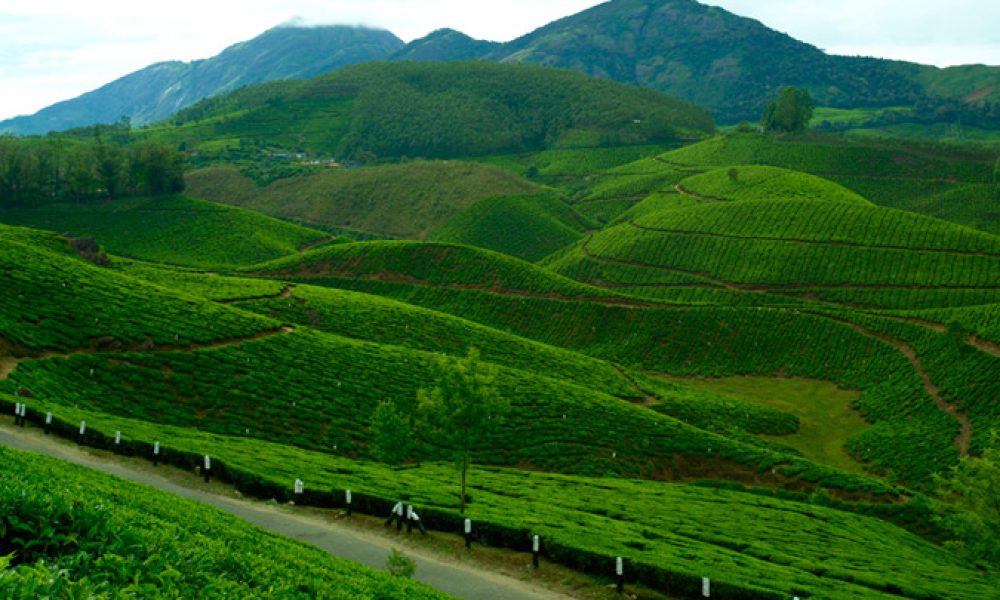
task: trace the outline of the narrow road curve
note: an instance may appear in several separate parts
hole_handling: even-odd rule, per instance
[[[90,454],[68,443],[44,436],[40,432],[12,427],[7,418],[0,425],[0,445],[40,453],[148,486],[214,507],[266,530],[311,544],[333,555],[355,561],[377,569],[384,569],[386,559],[392,547],[400,544],[310,515],[296,514],[271,504],[234,498],[179,484],[160,475],[133,468],[120,462]],[[442,591],[467,600],[568,600],[568,596],[537,588],[516,579],[451,562],[418,548],[407,546],[405,551],[417,565],[415,579]]]

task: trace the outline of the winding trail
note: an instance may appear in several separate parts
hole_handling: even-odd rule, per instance
[[[157,353],[186,352],[226,347],[259,340],[279,335],[286,335],[294,332],[294,327],[282,326],[275,329],[262,331],[248,336],[216,340],[208,342],[196,342],[185,345],[154,345],[151,340],[125,345],[100,347],[95,340],[90,346],[64,351],[45,351],[39,352],[21,348],[16,355],[9,350],[0,352],[0,381],[7,379],[22,362],[49,360],[59,358],[68,358],[76,355],[87,354],[134,352]],[[0,338],[0,349],[5,347]]]
[[[675,191],[681,195],[695,198],[712,202],[729,203],[731,200],[719,197],[701,194],[688,189],[679,183],[674,186]]]
[[[1000,345],[988,340],[981,338],[972,333],[966,341],[968,344],[978,349],[995,357],[1000,358]]]
[[[239,302],[247,302],[264,300],[285,299],[291,297],[294,292],[296,286],[293,284],[288,284],[279,292],[275,294],[268,294],[256,296],[229,298],[214,301],[221,304],[231,304]]]
[[[852,321],[821,313],[807,312],[809,314],[834,321],[847,326],[861,334],[871,338],[879,340],[896,348],[905,356],[917,372],[921,379],[925,389],[940,410],[947,413],[957,420],[961,429],[953,442],[962,457],[968,457],[972,436],[972,423],[966,414],[960,411],[956,405],[947,402],[942,396],[939,389],[933,381],[923,366],[915,350],[906,342],[878,332],[870,330]]]
[[[409,543],[405,539],[384,537],[341,524],[314,511],[306,513],[268,503],[233,497],[231,488],[219,484],[201,485],[195,476],[167,466],[158,467],[158,472],[118,459],[97,455],[38,432],[10,426],[10,419],[6,418],[0,424],[0,445],[39,453],[156,488],[162,491],[212,506],[263,529],[313,545],[332,555],[358,562],[377,569],[384,569],[386,559],[392,547],[402,547],[417,564],[415,579],[447,593],[469,600],[562,600],[570,597],[552,591],[541,589],[511,577],[474,568]],[[161,475],[169,470],[174,477],[168,478]],[[326,511],[325,516],[332,517],[332,511]]]

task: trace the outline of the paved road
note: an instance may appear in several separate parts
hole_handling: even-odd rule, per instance
[[[310,516],[290,514],[267,504],[227,497],[181,485],[156,474],[135,469],[123,464],[90,454],[66,442],[45,436],[36,430],[16,428],[6,419],[0,426],[0,445],[41,453],[146,485],[215,507],[264,529],[312,544],[334,555],[382,569],[392,545],[391,541],[368,535]],[[532,588],[523,582],[501,575],[477,570],[463,565],[450,563],[413,548],[407,548],[406,552],[417,564],[415,579],[452,595],[469,600],[551,600],[569,598],[556,593]]]

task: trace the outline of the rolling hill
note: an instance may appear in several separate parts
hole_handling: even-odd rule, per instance
[[[209,269],[224,269],[294,254],[302,248],[331,239],[328,234],[277,220],[254,212],[179,196],[159,198],[137,198],[79,205],[58,204],[34,208],[12,208],[0,210],[0,222],[66,233],[76,237],[91,237],[111,253],[152,261]]]
[[[375,158],[451,158],[540,150],[550,147],[645,144],[713,133],[715,124],[704,110],[666,95],[568,71],[526,65],[504,65],[484,62],[434,63],[399,62],[354,65],[308,81],[261,84],[199,103],[177,114],[171,122],[142,132],[139,138],[181,144],[205,157],[249,156],[256,158],[268,150],[371,161]]]
[[[191,62],[168,62],[155,64],[116,80],[77,98],[64,101],[46,108],[33,115],[19,117],[0,122],[0,131],[23,135],[34,135],[104,123],[114,123],[127,116],[134,126],[163,120],[182,109],[203,99],[232,91],[243,86],[274,80],[310,78],[348,64],[384,59],[400,49],[404,43],[387,31],[345,26],[313,27],[278,26],[253,39],[231,46],[215,57]]]
[[[843,443],[859,465],[920,485],[970,450],[958,444],[962,423],[939,404],[920,373],[940,384],[940,399],[971,419],[973,452],[996,420],[986,380],[966,390],[969,375],[996,367],[953,338],[856,309],[799,299],[784,306],[753,290],[756,306],[725,306],[689,297],[671,302],[579,283],[522,260],[473,247],[435,243],[383,241],[328,245],[240,270],[275,280],[221,277],[137,263],[101,268],[84,261],[59,236],[0,225],[0,270],[12,287],[0,307],[0,406],[26,397],[34,421],[53,411],[58,432],[71,436],[82,419],[91,427],[85,443],[111,447],[114,431],[122,431],[126,452],[148,457],[153,439],[162,441],[165,461],[189,467],[193,458],[211,452],[219,475],[247,493],[290,499],[290,482],[306,473],[311,496],[296,501],[341,507],[344,488],[355,490],[359,510],[383,513],[404,490],[423,507],[429,526],[454,531],[462,522],[454,507],[455,473],[436,448],[423,439],[414,451],[422,464],[394,471],[370,461],[370,410],[385,397],[405,403],[433,379],[432,365],[439,355],[461,356],[469,345],[481,346],[484,359],[498,366],[497,389],[516,406],[508,426],[478,449],[473,492],[470,513],[492,544],[523,549],[526,529],[542,534],[549,559],[589,572],[604,573],[599,564],[624,555],[645,584],[686,596],[708,575],[720,597],[822,595],[834,598],[936,595],[989,598],[993,570],[977,571],[926,539],[951,535],[931,527],[932,500],[886,481],[836,469],[781,443],[800,423],[787,412],[660,380],[657,375],[713,376],[754,374],[817,377],[860,392],[855,404],[868,425]],[[973,267],[988,259],[993,236],[915,215],[854,202],[808,200],[740,200],[651,213],[635,222],[658,228],[668,224],[729,235],[753,235],[770,244],[791,230],[801,241],[818,242],[838,230],[843,253],[879,245],[941,250],[941,255],[970,254]],[[631,226],[625,222],[592,235],[611,240]],[[878,569],[859,549],[879,547]],[[647,242],[637,233],[624,248],[638,251]],[[892,342],[902,340],[914,351],[916,364]],[[655,260],[683,258],[652,251]],[[832,539],[817,552],[815,539]]]
[[[573,243],[581,237],[583,230],[592,226],[590,222],[557,197],[550,194],[540,194],[535,196],[495,197],[481,200],[447,222],[431,236],[434,241],[465,244],[497,251],[530,261],[536,261]]]
[[[261,187],[234,167],[213,167],[194,171],[187,175],[188,193],[196,197],[250,209],[329,230],[358,231],[385,237],[423,239],[479,200],[491,197],[518,196],[537,192],[538,188],[523,178],[497,168],[456,161],[419,161],[403,164],[347,169],[330,169],[303,176],[283,178]],[[247,264],[262,261],[243,261]]]

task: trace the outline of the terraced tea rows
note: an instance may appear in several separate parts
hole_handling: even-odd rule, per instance
[[[287,223],[253,212],[179,196],[167,198],[140,198],[80,206],[70,205],[56,205],[33,209],[0,209],[0,222],[92,237],[110,252],[158,262],[210,269],[225,269],[295,254],[301,247],[330,238],[325,233]]]
[[[713,597],[775,599],[794,594],[832,598],[950,597],[989,598],[993,589],[989,578],[964,565],[942,549],[881,520],[810,503],[807,496],[788,495],[791,500],[711,487],[586,478],[481,468],[473,472],[472,501],[467,511],[481,540],[525,551],[529,532],[542,536],[544,553],[551,560],[593,572],[610,574],[614,556],[625,556],[629,577],[685,597],[696,594],[703,576],[712,577]],[[147,453],[151,439],[162,440],[163,460],[186,465],[208,452],[213,458],[213,472],[248,492],[290,499],[292,480],[304,477],[307,493],[296,500],[343,507],[344,489],[351,489],[356,510],[384,514],[402,494],[417,505],[429,528],[457,531],[462,519],[455,512],[456,488],[452,466],[433,464],[401,470],[245,439],[206,435],[179,428],[139,422],[59,407],[68,433],[79,418],[92,423],[91,443],[106,445],[110,431],[122,431],[123,451]],[[858,511],[893,519],[926,519],[925,508],[913,505],[854,505]],[[733,541],[732,531],[738,531],[748,542]],[[827,499],[832,508],[842,505]]]
[[[812,295],[833,302],[851,303],[852,292],[859,289],[861,296],[854,304],[873,303],[875,292],[889,308],[906,308],[907,295],[918,296],[926,289],[931,299],[913,301],[924,306],[943,291],[950,291],[949,300],[956,301],[959,294],[970,292],[975,300],[995,298],[1000,294],[1000,238],[909,213],[862,206],[844,206],[790,200],[713,205],[651,214],[601,232],[579,245],[575,254],[562,253],[557,265],[559,272],[577,274],[591,272],[585,265],[594,259],[626,268],[604,268],[604,281],[635,286],[659,284],[665,271],[703,279],[708,285],[743,290]],[[642,275],[647,268],[656,275]]]

